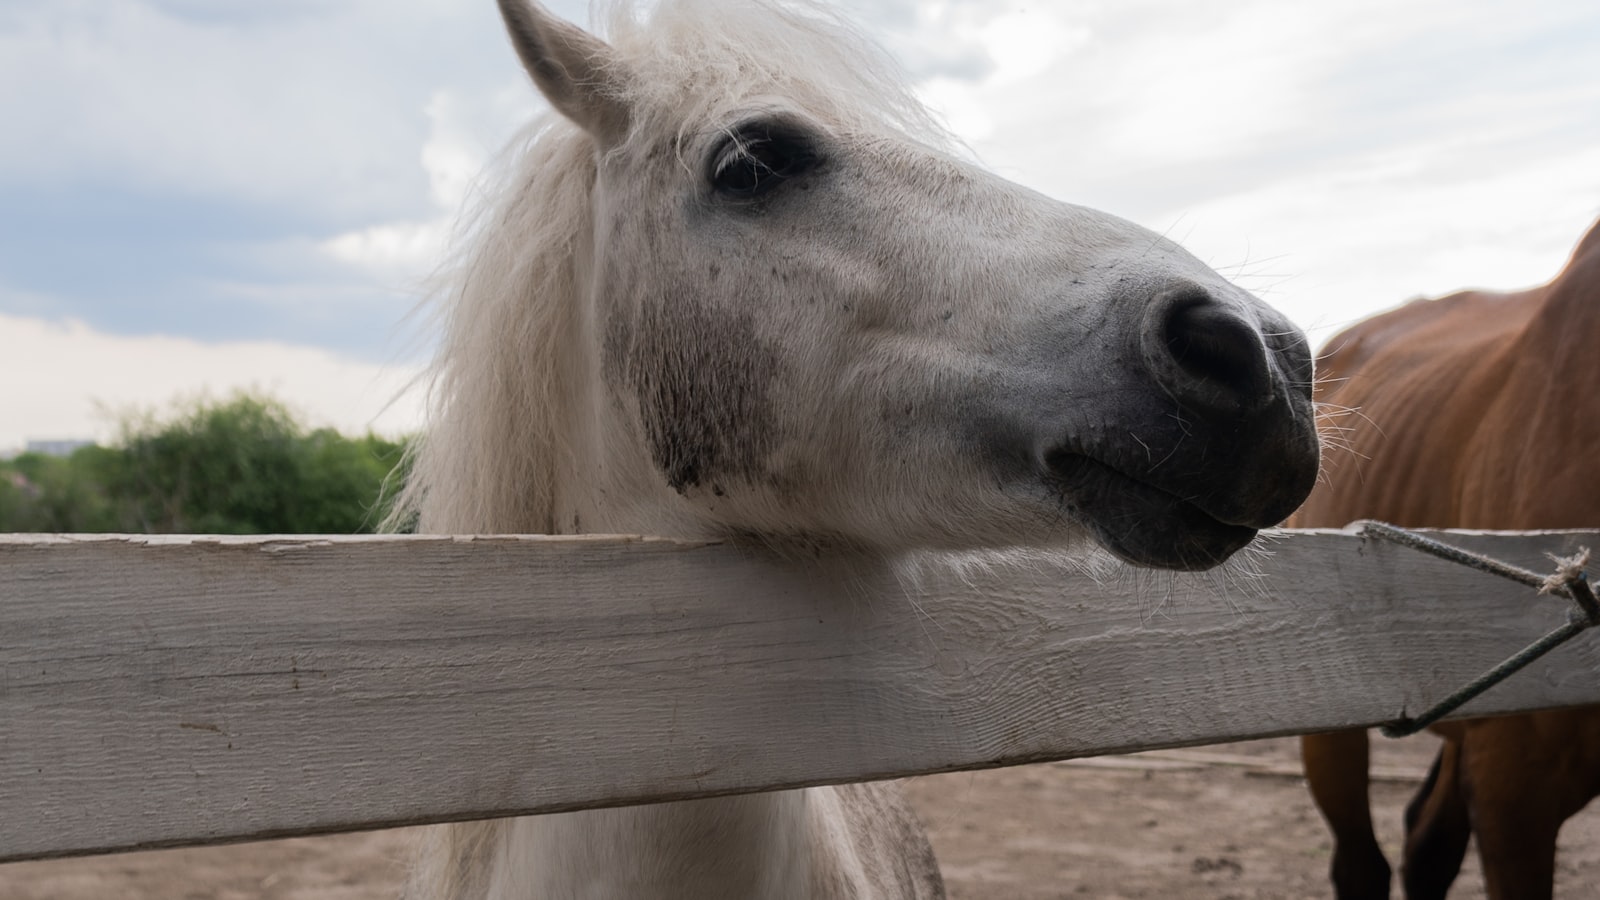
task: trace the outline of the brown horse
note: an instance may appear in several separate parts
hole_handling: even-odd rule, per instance
[[[1328,477],[1290,522],[1299,527],[1342,526],[1358,518],[1377,518],[1402,525],[1520,530],[1600,525],[1600,479],[1593,466],[1600,443],[1600,407],[1591,391],[1600,387],[1600,224],[1586,235],[1559,276],[1544,286],[1509,294],[1466,292],[1431,301],[1418,301],[1358,324],[1331,340],[1319,377],[1319,399],[1331,409],[1351,411],[1344,446],[1328,451]],[[1490,899],[1552,897],[1557,829],[1600,791],[1600,707],[1444,723],[1434,728],[1445,740],[1424,785],[1407,809],[1402,882],[1410,900],[1443,897],[1460,869],[1470,834],[1475,832]],[[1339,900],[1389,897],[1390,870],[1374,836],[1367,794],[1368,745],[1365,731],[1305,736],[1302,748],[1309,788],[1335,834],[1332,879]]]

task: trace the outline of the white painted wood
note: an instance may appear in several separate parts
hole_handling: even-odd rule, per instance
[[[1098,583],[1055,564],[923,574],[915,586],[861,566],[851,572],[762,560],[738,548],[633,538],[187,538],[0,537],[0,859],[19,859],[566,809],[1083,756],[1370,724],[1421,708],[1564,619],[1565,603],[1407,550],[1334,531],[1274,537],[1256,575],[1127,573]],[[1600,642],[1588,633],[1478,702],[1480,713],[1600,701]],[[1451,536],[1543,570],[1541,551],[1600,545],[1600,532]]]

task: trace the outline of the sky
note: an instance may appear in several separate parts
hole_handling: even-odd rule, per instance
[[[419,426],[421,402],[410,385],[427,358],[430,338],[412,312],[453,217],[482,163],[542,105],[512,55],[489,0],[0,0],[0,453],[34,439],[112,438],[121,415],[247,387],[273,392],[312,424],[396,434]],[[1600,211],[1600,8],[1593,0],[1037,0],[1010,2],[860,0],[848,7],[912,72],[920,91],[989,168],[1053,196],[1110,211],[1168,235],[1291,316],[1320,343],[1342,326],[1411,298],[1467,287],[1518,289],[1550,279]],[[549,6],[574,22],[588,21],[584,3],[562,0]]]

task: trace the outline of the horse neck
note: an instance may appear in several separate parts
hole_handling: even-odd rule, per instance
[[[814,895],[806,886],[817,848],[831,838],[817,824],[814,789],[559,814],[508,821],[489,883],[515,886],[519,897],[530,884],[529,896],[649,896],[653,898],[755,898],[777,900]],[[565,439],[554,461],[553,519],[555,532],[570,534],[644,534],[694,540],[716,537],[685,512],[683,501],[653,466],[643,436],[617,410],[600,370],[601,340],[586,313],[572,323],[571,354],[560,362],[559,422]]]
[[[618,412],[619,402],[609,392],[599,367],[600,342],[589,322],[579,322],[574,329],[573,353],[563,361],[558,376],[562,384],[560,408],[550,413],[560,417],[563,439],[553,461],[552,530],[563,534],[638,534],[694,540],[715,538],[686,513],[684,502],[653,466],[641,431]]]
[[[1462,515],[1451,525],[1519,529],[1581,527],[1591,524],[1600,494],[1586,465],[1585,449],[1600,444],[1600,419],[1587,413],[1594,407],[1592,388],[1600,378],[1600,262],[1600,251],[1574,259],[1556,280],[1532,292],[1537,308],[1519,339],[1509,343],[1495,370],[1502,374],[1498,384],[1484,386],[1495,399],[1482,410],[1472,440],[1462,446],[1464,473],[1460,491]]]
[[[1541,289],[1540,309],[1528,326],[1521,349],[1523,358],[1547,372],[1555,382],[1582,386],[1600,383],[1600,353],[1595,352],[1600,343],[1600,241],[1586,240],[1560,275]]]
[[[809,790],[681,802],[525,818],[507,822],[504,845],[489,874],[488,883],[505,885],[519,897],[614,896],[648,896],[656,900],[792,900],[816,896],[813,890],[820,830],[811,828],[813,809]]]
[[[819,824],[812,805],[820,788],[523,818],[509,822],[489,880],[522,897],[643,896],[668,900],[755,898],[759,900],[787,900],[818,896],[808,888],[816,857],[831,837]],[[559,532],[641,534],[693,539],[712,537],[690,526],[692,519],[675,510],[676,495],[658,479],[627,432],[600,416],[588,415],[574,427],[572,442],[556,475],[555,518]]]

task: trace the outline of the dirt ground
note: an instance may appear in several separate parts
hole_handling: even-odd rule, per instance
[[[1064,898],[1192,900],[1279,900],[1331,897],[1325,874],[1330,840],[1299,778],[1296,741],[1282,739],[913,779],[909,784],[913,800],[929,827],[953,900],[1053,900]],[[403,876],[412,831],[399,830],[206,848],[0,865],[0,900],[372,900],[395,896]],[[1385,848],[1393,859],[1400,837],[1401,810],[1431,761],[1434,739],[1425,736],[1398,742],[1375,740],[1375,810]],[[1591,808],[1568,822],[1561,834],[1557,897],[1567,900],[1600,896],[1600,808]],[[1475,861],[1471,858],[1451,897],[1469,900],[1485,897]]]

